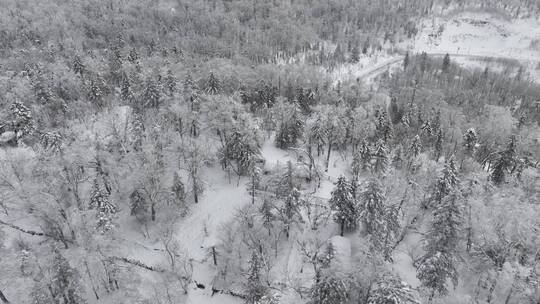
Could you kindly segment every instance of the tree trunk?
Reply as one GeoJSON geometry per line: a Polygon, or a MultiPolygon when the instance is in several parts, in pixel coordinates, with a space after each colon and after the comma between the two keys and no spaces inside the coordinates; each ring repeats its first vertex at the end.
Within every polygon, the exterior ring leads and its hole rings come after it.
{"type": "Polygon", "coordinates": [[[4,304],[8,304],[10,303],[5,296],[1,290],[0,291],[0,301],[1,299],[4,304]]]}
{"type": "Polygon", "coordinates": [[[212,247],[213,262],[216,267],[217,265],[217,256],[216,252],[215,247],[212,247]]]}
{"type": "Polygon", "coordinates": [[[343,237],[344,235],[344,231],[345,221],[343,220],[341,220],[340,227],[340,236],[343,237]]]}
{"type": "Polygon", "coordinates": [[[488,304],[491,303],[491,302],[493,298],[493,293],[495,289],[498,282],[498,279],[500,272],[501,271],[497,270],[495,278],[494,278],[492,283],[489,289],[488,295],[486,301],[488,304]]]}
{"type": "Polygon", "coordinates": [[[154,221],[155,221],[156,215],[155,207],[155,203],[153,202],[152,201],[151,208],[151,220],[154,221]]]}
{"type": "Polygon", "coordinates": [[[325,172],[328,172],[330,157],[331,150],[332,144],[331,140],[329,138],[328,146],[327,157],[325,165],[325,172]]]}

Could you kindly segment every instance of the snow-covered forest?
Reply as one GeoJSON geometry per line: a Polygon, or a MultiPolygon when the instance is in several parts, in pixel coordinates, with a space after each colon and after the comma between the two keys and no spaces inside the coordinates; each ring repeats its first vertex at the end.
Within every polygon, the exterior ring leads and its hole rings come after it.
{"type": "Polygon", "coordinates": [[[540,1],[536,0],[241,0],[0,0],[0,303],[25,304],[432,304],[539,304],[540,298],[540,1]]]}

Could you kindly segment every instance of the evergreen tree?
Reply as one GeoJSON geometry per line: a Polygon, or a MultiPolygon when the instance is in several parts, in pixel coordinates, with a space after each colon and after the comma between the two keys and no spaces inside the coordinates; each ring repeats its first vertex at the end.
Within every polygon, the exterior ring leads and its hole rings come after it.
{"type": "Polygon", "coordinates": [[[499,152],[498,157],[496,161],[490,176],[491,180],[497,185],[503,183],[505,179],[505,176],[508,171],[516,162],[516,141],[514,136],[511,136],[505,149],[505,150],[499,152]]]}
{"type": "Polygon", "coordinates": [[[435,184],[434,191],[431,197],[431,203],[436,205],[441,204],[442,200],[446,196],[454,189],[458,186],[459,182],[457,175],[458,173],[453,154],[446,162],[441,175],[437,180],[435,184]]]}
{"type": "Polygon", "coordinates": [[[367,170],[370,166],[371,165],[372,153],[370,146],[366,139],[363,139],[358,151],[358,152],[362,170],[367,170]]]}
{"type": "Polygon", "coordinates": [[[435,135],[441,128],[441,110],[439,109],[436,110],[435,116],[432,120],[431,126],[434,131],[435,135]]]}
{"type": "Polygon", "coordinates": [[[171,70],[168,70],[167,75],[165,79],[165,86],[167,90],[169,96],[172,96],[176,90],[177,84],[177,80],[175,76],[173,74],[171,70]]]}
{"type": "Polygon", "coordinates": [[[50,105],[53,99],[53,93],[51,90],[51,88],[45,80],[40,76],[38,76],[34,81],[33,86],[33,90],[35,93],[37,102],[40,104],[45,105],[50,105]]]}
{"type": "Polygon", "coordinates": [[[138,112],[137,108],[133,113],[133,118],[131,124],[131,143],[133,147],[134,151],[138,152],[142,151],[142,146],[144,135],[144,124],[142,115],[138,113],[138,112]]]}
{"type": "Polygon", "coordinates": [[[127,75],[123,75],[125,76],[122,78],[121,89],[121,96],[122,100],[127,101],[132,101],[134,96],[133,95],[131,88],[131,85],[129,79],[127,75]]]}
{"type": "Polygon", "coordinates": [[[138,63],[139,57],[137,50],[134,48],[132,48],[129,52],[128,58],[127,58],[130,63],[134,64],[138,63]]]}
{"type": "Polygon", "coordinates": [[[51,276],[47,285],[40,288],[42,290],[35,290],[32,295],[36,303],[47,303],[78,304],[85,304],[86,302],[84,292],[84,288],[81,284],[81,278],[77,270],[73,268],[62,254],[56,249],[54,255],[50,271],[51,276]]]}
{"type": "Polygon", "coordinates": [[[294,111],[290,117],[290,118],[282,122],[281,123],[278,132],[276,136],[276,143],[279,148],[284,149],[294,146],[302,135],[303,131],[303,122],[298,111],[294,111]]]}
{"type": "Polygon", "coordinates": [[[88,87],[87,94],[87,98],[94,104],[98,107],[102,107],[103,105],[103,99],[105,95],[105,85],[102,78],[99,76],[96,77],[91,79],[88,87]]]}
{"type": "Polygon", "coordinates": [[[370,44],[369,43],[369,39],[367,39],[364,43],[362,49],[362,54],[367,55],[370,44]]]}
{"type": "Polygon", "coordinates": [[[260,186],[261,173],[261,169],[257,166],[252,166],[250,174],[250,179],[247,186],[248,187],[248,191],[251,197],[252,203],[253,204],[255,203],[256,193],[260,186]]]}
{"type": "Polygon", "coordinates": [[[270,235],[272,227],[273,227],[273,222],[276,218],[275,214],[272,211],[274,207],[267,197],[266,196],[263,200],[262,206],[261,206],[260,210],[259,210],[262,216],[263,220],[262,224],[268,231],[269,235],[270,235]]]}
{"type": "Polygon", "coordinates": [[[372,169],[374,173],[384,174],[386,171],[388,167],[389,161],[388,156],[388,152],[385,143],[381,140],[379,140],[378,144],[377,142],[377,147],[374,154],[373,155],[374,161],[372,169]]]}
{"type": "Polygon", "coordinates": [[[335,275],[324,275],[319,281],[315,283],[311,289],[311,292],[309,304],[340,304],[347,303],[351,297],[350,292],[350,281],[346,278],[339,277],[335,275]]]}
{"type": "Polygon", "coordinates": [[[211,72],[207,81],[207,91],[208,93],[213,95],[217,94],[220,90],[220,86],[219,81],[215,76],[213,72],[211,72]]]}
{"type": "Polygon", "coordinates": [[[256,251],[253,251],[250,258],[249,263],[249,267],[246,280],[245,287],[246,299],[246,303],[251,304],[257,304],[260,299],[267,293],[267,288],[262,282],[260,272],[263,266],[261,259],[256,251]]]}
{"type": "Polygon", "coordinates": [[[419,304],[420,302],[416,299],[410,286],[405,283],[397,276],[393,274],[388,273],[378,278],[376,285],[373,291],[369,294],[368,304],[419,304]]]}
{"type": "Polygon", "coordinates": [[[410,62],[409,56],[409,52],[406,52],[403,62],[403,69],[406,70],[409,65],[409,60],[410,62]]]}
{"type": "Polygon", "coordinates": [[[157,84],[152,79],[148,79],[146,83],[146,87],[143,94],[143,98],[145,107],[154,108],[158,108],[160,104],[161,100],[161,95],[157,84]]]}
{"type": "Polygon", "coordinates": [[[195,84],[190,73],[189,73],[187,74],[186,75],[183,84],[183,92],[187,97],[187,95],[191,95],[193,90],[195,89],[195,84]]]}
{"type": "Polygon", "coordinates": [[[400,228],[398,209],[393,206],[386,206],[386,199],[380,184],[375,178],[367,183],[368,184],[361,194],[360,219],[363,221],[366,231],[370,236],[371,242],[374,248],[383,254],[385,260],[391,260],[392,242],[397,238],[400,228]]]}
{"type": "Polygon", "coordinates": [[[31,134],[34,130],[34,125],[32,115],[30,109],[21,102],[16,100],[10,106],[10,110],[13,116],[13,125],[18,138],[31,134]]]}
{"type": "Polygon", "coordinates": [[[237,165],[237,169],[236,173],[240,176],[249,172],[255,164],[256,160],[260,157],[260,148],[256,139],[250,134],[238,130],[234,130],[230,135],[225,137],[225,145],[222,149],[221,154],[221,160],[225,168],[230,161],[234,161],[237,165]]]}
{"type": "Polygon", "coordinates": [[[356,44],[351,51],[351,61],[352,63],[356,63],[359,62],[360,58],[360,51],[358,46],[356,44]]]}
{"type": "Polygon", "coordinates": [[[92,187],[89,208],[96,210],[96,217],[97,221],[96,225],[96,229],[103,233],[107,232],[113,229],[115,225],[114,225],[113,221],[115,216],[117,212],[117,208],[109,201],[109,196],[106,192],[102,190],[98,183],[97,179],[95,179],[92,187]]]}
{"type": "Polygon", "coordinates": [[[370,180],[361,195],[360,218],[363,222],[367,233],[369,234],[373,234],[380,230],[379,226],[385,214],[385,197],[382,189],[380,183],[376,179],[370,180]]]}
{"type": "Polygon", "coordinates": [[[377,137],[382,140],[386,142],[387,142],[392,138],[393,134],[393,128],[391,123],[386,112],[387,111],[382,110],[379,115],[376,126],[377,137]]]}
{"type": "Polygon", "coordinates": [[[146,200],[143,194],[137,189],[136,189],[131,193],[130,198],[130,213],[131,215],[136,217],[139,221],[144,222],[148,219],[149,215],[149,205],[146,200]]]}
{"type": "Polygon", "coordinates": [[[421,125],[421,130],[426,134],[428,138],[433,134],[433,129],[429,120],[426,120],[422,126],[421,125]]]}
{"type": "Polygon", "coordinates": [[[403,149],[400,143],[396,148],[392,159],[392,163],[397,169],[401,169],[403,161],[403,149]]]}
{"type": "Polygon", "coordinates": [[[316,120],[312,123],[310,128],[309,129],[309,141],[311,144],[315,144],[317,148],[317,156],[320,156],[324,146],[326,139],[326,129],[323,124],[322,118],[321,118],[318,114],[316,120]]]}
{"type": "Polygon", "coordinates": [[[409,148],[409,156],[414,158],[418,156],[420,153],[422,149],[422,143],[419,135],[416,135],[413,139],[409,148]]]}
{"type": "Polygon", "coordinates": [[[422,73],[423,74],[424,74],[428,67],[428,56],[426,52],[422,52],[420,56],[420,69],[422,73]]]}
{"type": "Polygon", "coordinates": [[[81,58],[77,55],[76,55],[73,61],[73,71],[75,74],[79,74],[80,76],[84,76],[83,75],[85,68],[84,64],[82,63],[81,58]]]}
{"type": "Polygon", "coordinates": [[[344,176],[340,176],[337,181],[331,195],[329,202],[331,210],[334,212],[334,221],[340,225],[340,235],[343,236],[345,229],[354,229],[356,228],[359,212],[356,202],[353,196],[353,190],[351,185],[344,176]]]}
{"type": "Polygon", "coordinates": [[[122,59],[121,54],[119,49],[115,48],[109,56],[109,61],[108,63],[110,76],[113,83],[116,84],[121,80],[122,71],[122,59]]]}
{"type": "Polygon", "coordinates": [[[442,129],[438,129],[438,131],[436,137],[434,152],[435,152],[435,159],[437,162],[442,154],[443,146],[444,135],[443,137],[442,129]]]}
{"type": "Polygon", "coordinates": [[[462,216],[461,207],[459,203],[460,195],[458,191],[454,191],[444,198],[440,204],[436,206],[433,215],[433,219],[429,229],[425,237],[425,254],[421,257],[418,269],[417,276],[423,285],[430,290],[429,299],[430,302],[435,295],[444,295],[448,293],[447,282],[450,279],[455,286],[458,282],[455,253],[458,243],[459,234],[462,221],[462,216]]]}
{"type": "Polygon", "coordinates": [[[447,53],[444,57],[443,59],[442,66],[441,70],[445,73],[448,72],[450,65],[450,55],[447,53]]]}
{"type": "Polygon", "coordinates": [[[314,94],[313,93],[310,89],[304,90],[303,88],[299,87],[297,91],[297,93],[296,102],[304,114],[308,115],[312,112],[311,107],[311,106],[315,104],[314,94]]]}
{"type": "Polygon", "coordinates": [[[291,162],[289,161],[287,164],[287,171],[284,173],[276,190],[276,196],[283,199],[284,201],[283,207],[279,209],[280,214],[280,219],[283,223],[287,239],[289,237],[290,229],[291,225],[296,221],[296,218],[299,212],[299,208],[301,201],[301,195],[294,180],[294,170],[291,162]]]}
{"type": "Polygon", "coordinates": [[[171,188],[171,190],[173,194],[173,199],[176,206],[178,206],[181,211],[185,211],[184,210],[186,199],[186,192],[184,183],[183,183],[181,178],[175,171],[173,178],[173,184],[171,188]]]}

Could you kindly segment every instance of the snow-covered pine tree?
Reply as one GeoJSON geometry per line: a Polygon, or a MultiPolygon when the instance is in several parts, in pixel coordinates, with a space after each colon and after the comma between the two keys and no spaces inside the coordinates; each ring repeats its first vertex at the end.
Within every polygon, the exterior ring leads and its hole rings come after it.
{"type": "Polygon", "coordinates": [[[178,207],[182,214],[183,216],[185,212],[186,200],[186,192],[184,183],[182,181],[181,177],[175,171],[173,178],[173,183],[171,189],[172,195],[173,193],[173,198],[174,204],[178,207]]]}
{"type": "Polygon", "coordinates": [[[206,90],[207,90],[208,93],[214,95],[220,92],[220,85],[219,81],[215,76],[213,72],[211,72],[208,79],[206,84],[207,86],[206,90]]]}
{"type": "Polygon", "coordinates": [[[383,110],[379,112],[379,115],[377,119],[376,128],[377,137],[387,143],[393,136],[393,128],[390,119],[389,119],[386,111],[384,110],[383,110]]]}
{"type": "Polygon", "coordinates": [[[237,174],[242,175],[248,173],[253,167],[256,161],[260,156],[260,149],[259,144],[253,134],[242,132],[238,130],[234,130],[230,136],[226,137],[225,155],[229,161],[235,161],[237,164],[237,174]]]}
{"type": "Polygon", "coordinates": [[[445,196],[439,205],[435,206],[433,213],[433,219],[429,229],[425,236],[425,253],[420,260],[417,272],[417,277],[421,282],[429,291],[429,303],[435,295],[444,295],[448,293],[447,285],[447,281],[451,280],[454,286],[458,284],[458,273],[456,267],[457,260],[455,256],[459,238],[459,233],[461,229],[462,217],[461,196],[458,190],[453,190],[449,195],[445,196]]]}
{"type": "Polygon", "coordinates": [[[361,194],[360,201],[361,201],[359,218],[363,223],[365,229],[370,236],[371,242],[374,248],[383,254],[386,260],[391,260],[391,253],[393,242],[399,233],[400,227],[398,209],[393,206],[386,206],[386,199],[384,195],[383,190],[378,180],[371,179],[361,194]]]}
{"type": "Polygon", "coordinates": [[[149,205],[143,194],[140,190],[136,189],[131,193],[130,198],[130,213],[131,215],[136,217],[139,221],[144,222],[148,221],[149,215],[149,205]]]}
{"type": "Polygon", "coordinates": [[[114,48],[110,54],[109,57],[108,62],[110,79],[114,85],[118,84],[121,80],[122,70],[122,57],[119,49],[118,48],[114,48]]]}
{"type": "Polygon", "coordinates": [[[514,136],[511,136],[507,144],[506,148],[498,153],[498,157],[493,167],[490,177],[493,182],[497,185],[499,185],[503,183],[505,179],[505,176],[509,169],[515,164],[516,160],[516,140],[514,136]]]}
{"type": "Polygon", "coordinates": [[[72,66],[73,71],[75,74],[79,74],[80,76],[84,76],[83,75],[85,68],[84,64],[83,64],[81,59],[77,54],[74,58],[72,66]]]}
{"type": "Polygon", "coordinates": [[[422,126],[421,125],[421,129],[426,136],[427,137],[429,138],[430,137],[433,135],[433,129],[429,120],[426,120],[422,126]]]}
{"type": "Polygon", "coordinates": [[[133,147],[134,151],[139,152],[142,150],[142,144],[144,136],[144,124],[142,115],[138,113],[138,110],[134,110],[136,111],[133,111],[133,118],[131,122],[130,133],[131,143],[133,147]]]}
{"type": "Polygon", "coordinates": [[[165,78],[165,84],[164,84],[168,95],[171,96],[173,95],[177,88],[177,82],[178,82],[176,78],[170,69],[169,69],[165,78]]]}
{"type": "Polygon", "coordinates": [[[417,157],[420,153],[422,149],[422,143],[419,135],[416,135],[413,139],[409,148],[409,156],[413,158],[417,157]]]}
{"type": "Polygon", "coordinates": [[[309,139],[310,143],[316,145],[317,149],[317,156],[320,156],[326,141],[326,130],[324,127],[322,118],[318,114],[315,121],[311,123],[311,125],[309,129],[309,139]]]}
{"type": "Polygon", "coordinates": [[[56,132],[42,132],[40,136],[40,142],[43,147],[44,150],[50,151],[54,153],[60,152],[62,143],[62,137],[60,133],[56,132]]]}
{"type": "Polygon", "coordinates": [[[396,274],[386,273],[379,277],[373,290],[369,295],[368,304],[418,304],[421,303],[417,300],[411,287],[400,279],[396,274]]]}
{"type": "Polygon", "coordinates": [[[284,149],[294,146],[302,135],[303,131],[304,124],[301,118],[301,115],[296,107],[292,114],[286,120],[282,121],[279,127],[276,137],[276,143],[279,148],[284,149]]]}
{"type": "Polygon", "coordinates": [[[53,99],[53,93],[50,86],[41,75],[38,75],[33,81],[33,90],[35,94],[36,98],[36,99],[39,104],[46,105],[50,104],[53,99]]]}
{"type": "Polygon", "coordinates": [[[343,236],[345,230],[351,230],[356,228],[358,217],[359,219],[359,212],[357,204],[353,196],[353,190],[351,185],[344,176],[340,176],[335,184],[335,188],[331,193],[331,197],[329,201],[330,207],[334,214],[334,221],[340,225],[340,235],[343,236]]]}
{"type": "Polygon", "coordinates": [[[409,56],[409,52],[407,51],[404,58],[402,65],[403,65],[403,69],[406,70],[409,65],[410,60],[409,56]]]}
{"type": "Polygon", "coordinates": [[[113,229],[115,225],[113,222],[117,212],[117,208],[109,201],[109,196],[106,192],[102,190],[96,178],[94,180],[93,186],[91,190],[91,194],[89,208],[96,210],[96,217],[97,221],[96,225],[96,229],[103,233],[107,232],[113,229]]]}
{"type": "Polygon", "coordinates": [[[271,234],[271,230],[273,227],[273,222],[276,218],[276,216],[272,210],[276,208],[275,207],[272,203],[268,197],[265,197],[262,204],[260,209],[259,210],[263,219],[262,225],[268,230],[268,234],[270,235],[271,234]]]}
{"type": "Polygon", "coordinates": [[[352,63],[357,63],[360,59],[360,50],[358,46],[359,45],[355,45],[352,49],[350,59],[352,63]]]}
{"type": "Polygon", "coordinates": [[[438,110],[436,111],[433,119],[431,124],[432,128],[433,129],[435,134],[436,134],[439,132],[437,131],[441,129],[441,116],[442,114],[440,109],[436,109],[438,110]]]}
{"type": "Polygon", "coordinates": [[[31,134],[34,130],[34,125],[32,115],[30,109],[21,102],[17,100],[10,105],[10,110],[13,116],[13,124],[18,138],[31,134]]]}
{"type": "Polygon", "coordinates": [[[90,101],[98,107],[102,107],[104,105],[103,103],[103,99],[105,94],[104,89],[105,83],[104,83],[102,78],[98,75],[90,80],[87,91],[87,97],[89,101],[90,101]]]}
{"type": "Polygon", "coordinates": [[[245,285],[246,303],[249,304],[257,304],[260,299],[267,293],[267,288],[262,282],[261,275],[260,273],[263,266],[261,259],[256,251],[252,251],[251,257],[249,261],[249,267],[247,273],[245,285]]]}
{"type": "Polygon", "coordinates": [[[430,201],[431,205],[436,205],[441,204],[444,197],[457,187],[459,183],[457,167],[456,166],[453,154],[446,162],[441,175],[437,180],[435,184],[433,192],[431,196],[430,201]]]}
{"type": "Polygon", "coordinates": [[[149,78],[146,82],[146,86],[142,97],[143,98],[145,107],[152,108],[157,108],[160,106],[161,98],[161,94],[158,87],[157,83],[153,80],[149,78]]]}
{"type": "Polygon", "coordinates": [[[84,288],[81,284],[81,278],[77,270],[73,268],[62,254],[57,250],[55,250],[54,257],[50,268],[47,275],[43,273],[42,274],[41,280],[37,280],[31,295],[35,303],[47,303],[83,304],[87,303],[85,299],[84,288]]]}
{"type": "Polygon", "coordinates": [[[291,225],[295,222],[299,211],[299,207],[301,202],[301,194],[297,187],[296,183],[294,181],[294,170],[291,162],[289,161],[287,164],[287,171],[283,175],[280,180],[275,193],[277,197],[283,199],[283,206],[279,208],[279,219],[283,222],[284,228],[287,238],[289,237],[290,229],[291,225]]]}
{"type": "Polygon", "coordinates": [[[392,163],[397,169],[401,169],[403,162],[403,148],[401,144],[400,144],[395,148],[392,159],[392,163]]]}
{"type": "Polygon", "coordinates": [[[310,299],[309,304],[340,304],[347,303],[351,296],[351,292],[350,288],[351,283],[349,279],[345,277],[338,276],[338,275],[329,274],[324,276],[312,286],[310,294],[310,299]]]}
{"type": "Polygon", "coordinates": [[[250,179],[247,185],[247,189],[250,195],[252,204],[254,205],[257,192],[260,186],[261,178],[261,171],[260,167],[256,166],[252,166],[250,171],[250,175],[249,177],[250,179]]]}
{"type": "Polygon", "coordinates": [[[188,96],[192,94],[195,89],[195,85],[196,86],[190,73],[187,73],[183,82],[183,91],[184,95],[188,96]]]}
{"type": "Polygon", "coordinates": [[[359,216],[363,223],[366,230],[368,234],[373,234],[380,230],[379,226],[385,214],[385,197],[381,186],[378,180],[374,179],[369,181],[367,185],[363,191],[361,195],[361,201],[360,212],[359,216]]]}
{"type": "Polygon", "coordinates": [[[372,152],[371,148],[367,140],[363,139],[358,150],[358,151],[360,158],[361,167],[363,170],[367,170],[371,165],[371,160],[373,155],[372,152]]]}
{"type": "Polygon", "coordinates": [[[437,133],[436,135],[434,151],[435,160],[438,161],[442,154],[443,150],[443,146],[444,136],[442,132],[442,129],[439,128],[437,133]]]}
{"type": "Polygon", "coordinates": [[[383,140],[379,140],[375,151],[373,154],[374,164],[373,162],[372,170],[374,173],[383,174],[385,173],[388,167],[389,162],[388,155],[388,151],[386,147],[385,143],[383,140]]]}
{"type": "Polygon", "coordinates": [[[138,63],[139,57],[137,50],[134,48],[132,48],[129,52],[128,56],[127,58],[130,63],[134,64],[138,63]]]}
{"type": "Polygon", "coordinates": [[[448,53],[444,56],[441,69],[443,73],[449,72],[448,71],[450,66],[451,60],[450,61],[450,56],[448,53]]]}

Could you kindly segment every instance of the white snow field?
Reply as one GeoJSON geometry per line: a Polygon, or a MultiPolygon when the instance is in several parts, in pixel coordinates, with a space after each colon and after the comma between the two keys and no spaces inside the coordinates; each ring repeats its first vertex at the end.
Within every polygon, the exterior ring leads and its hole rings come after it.
{"type": "MultiPolygon", "coordinates": [[[[473,12],[464,12],[446,17],[435,17],[429,20],[424,20],[421,24],[421,29],[415,40],[403,42],[403,47],[415,53],[425,52],[429,54],[440,55],[449,54],[460,63],[473,67],[479,67],[484,63],[477,60],[488,57],[494,61],[501,60],[515,60],[522,64],[536,81],[540,80],[540,18],[510,19],[498,14],[473,12]]],[[[494,62],[490,65],[496,67],[494,62]]]]}

